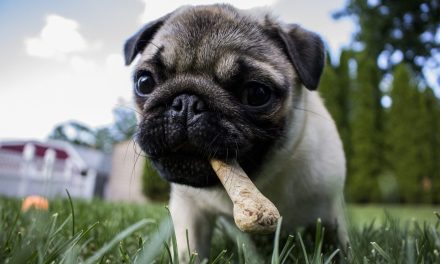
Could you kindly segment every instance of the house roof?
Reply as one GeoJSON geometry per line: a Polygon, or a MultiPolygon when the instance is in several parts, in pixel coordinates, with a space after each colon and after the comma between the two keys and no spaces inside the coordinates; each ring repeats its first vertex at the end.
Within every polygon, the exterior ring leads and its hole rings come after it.
{"type": "Polygon", "coordinates": [[[55,150],[57,159],[64,160],[68,158],[77,166],[82,170],[89,169],[93,169],[101,174],[108,175],[110,174],[111,166],[111,156],[98,150],[80,146],[76,146],[64,141],[54,140],[50,140],[43,142],[32,140],[16,140],[14,141],[0,141],[0,149],[19,152],[23,152],[25,144],[33,144],[36,148],[36,156],[44,156],[45,150],[50,148],[55,150]]]}

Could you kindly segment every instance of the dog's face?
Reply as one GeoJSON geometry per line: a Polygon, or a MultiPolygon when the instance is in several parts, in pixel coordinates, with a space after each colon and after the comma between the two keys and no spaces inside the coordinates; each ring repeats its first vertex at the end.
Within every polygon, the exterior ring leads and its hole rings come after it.
{"type": "Polygon", "coordinates": [[[135,99],[140,113],[140,120],[136,141],[166,180],[197,187],[213,186],[219,182],[209,163],[210,158],[225,160],[236,159],[251,178],[257,173],[270,149],[286,135],[286,123],[293,117],[290,110],[293,103],[293,90],[302,84],[310,89],[316,89],[324,62],[322,42],[317,36],[294,25],[282,27],[266,16],[259,19],[227,5],[185,7],[148,24],[126,42],[125,47],[126,64],[130,64],[138,54],[142,54],[133,75],[135,99]]]}

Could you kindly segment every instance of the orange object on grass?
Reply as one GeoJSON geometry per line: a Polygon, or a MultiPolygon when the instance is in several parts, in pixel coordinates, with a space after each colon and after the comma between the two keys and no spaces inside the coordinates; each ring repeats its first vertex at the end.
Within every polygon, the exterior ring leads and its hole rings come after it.
{"type": "Polygon", "coordinates": [[[40,209],[38,210],[43,210],[47,211],[49,206],[49,203],[47,199],[43,197],[39,196],[29,196],[25,198],[22,203],[22,211],[27,211],[31,208],[40,209]]]}

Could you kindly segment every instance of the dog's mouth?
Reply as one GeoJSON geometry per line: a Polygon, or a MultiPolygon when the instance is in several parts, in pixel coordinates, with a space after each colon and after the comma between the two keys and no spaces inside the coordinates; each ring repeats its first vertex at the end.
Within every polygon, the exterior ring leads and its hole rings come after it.
{"type": "Polygon", "coordinates": [[[195,187],[206,187],[218,185],[220,183],[209,162],[210,158],[209,153],[205,152],[190,144],[185,143],[180,145],[167,153],[157,157],[150,157],[155,166],[163,177],[167,180],[171,182],[188,185],[195,187]]]}
{"type": "MultiPolygon", "coordinates": [[[[161,177],[170,182],[187,185],[195,187],[207,187],[220,185],[220,181],[211,166],[210,160],[215,159],[227,162],[236,160],[250,176],[258,169],[266,150],[259,147],[231,123],[226,123],[230,126],[220,125],[221,121],[211,120],[202,120],[195,126],[189,127],[181,127],[180,123],[167,119],[154,119],[150,118],[143,121],[140,125],[140,129],[137,135],[137,141],[142,150],[150,159],[161,176],[161,177]]],[[[260,144],[265,148],[271,144],[260,144]]]]}
{"type": "Polygon", "coordinates": [[[196,160],[202,160],[208,162],[213,158],[227,161],[234,158],[236,159],[238,154],[237,150],[232,150],[228,148],[214,147],[199,146],[188,142],[184,142],[176,146],[163,151],[161,154],[149,157],[152,159],[159,160],[173,159],[196,160]]]}

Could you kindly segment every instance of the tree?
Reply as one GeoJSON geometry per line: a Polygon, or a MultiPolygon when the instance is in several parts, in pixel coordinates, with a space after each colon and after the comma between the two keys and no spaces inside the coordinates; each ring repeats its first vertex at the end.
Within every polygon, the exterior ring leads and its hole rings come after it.
{"type": "MultiPolygon", "coordinates": [[[[350,50],[343,50],[340,56],[340,60],[339,65],[336,69],[337,78],[338,82],[338,91],[337,103],[340,108],[340,116],[338,119],[337,124],[340,129],[341,138],[344,144],[344,149],[347,157],[351,155],[350,127],[350,122],[351,106],[350,101],[352,86],[353,85],[351,76],[350,75],[349,62],[353,57],[353,52],[350,50]]],[[[350,170],[350,164],[348,163],[349,172],[350,170]]]]}
{"type": "Polygon", "coordinates": [[[385,71],[390,72],[394,66],[402,61],[410,66],[418,77],[423,77],[422,70],[429,60],[432,69],[438,68],[440,64],[439,59],[434,57],[440,53],[440,45],[436,39],[438,39],[438,28],[440,21],[440,3],[436,0],[413,0],[409,1],[389,0],[378,0],[374,1],[358,0],[349,0],[344,9],[334,14],[335,18],[350,16],[354,18],[360,27],[355,36],[355,40],[363,44],[366,52],[376,60],[380,55],[386,62],[383,66],[385,71]],[[401,55],[401,60],[397,57],[401,55]]]}
{"type": "Polygon", "coordinates": [[[108,127],[104,127],[102,128],[98,128],[95,132],[95,146],[96,148],[108,153],[112,151],[115,140],[110,128],[108,127]]]}
{"type": "Polygon", "coordinates": [[[337,97],[339,88],[338,83],[335,67],[331,63],[330,57],[331,56],[327,55],[327,61],[325,66],[323,72],[322,76],[320,80],[319,89],[320,93],[324,100],[326,106],[336,123],[337,123],[340,118],[341,112],[338,102],[337,97]]]}
{"type": "MultiPolygon", "coordinates": [[[[440,61],[438,56],[440,49],[438,24],[440,24],[440,3],[436,0],[416,0],[408,1],[386,0],[349,0],[344,9],[334,14],[335,19],[349,16],[355,19],[359,27],[354,40],[355,46],[364,55],[356,58],[358,65],[358,76],[352,85],[351,98],[352,105],[348,107],[350,124],[348,132],[352,143],[346,149],[349,172],[347,183],[349,197],[361,202],[366,197],[378,198],[377,188],[367,176],[378,175],[381,189],[387,185],[381,180],[387,177],[394,179],[400,191],[402,202],[440,202],[440,192],[434,190],[440,190],[440,104],[430,88],[422,89],[427,86],[425,72],[432,74],[440,81],[440,61]],[[382,93],[378,85],[385,73],[390,75],[394,72],[391,96],[393,103],[386,116],[381,108],[380,101],[382,93]],[[362,72],[371,72],[375,65],[380,67],[380,71],[370,75],[373,80],[369,80],[369,75],[362,72]],[[382,161],[371,155],[376,148],[378,156],[386,154],[386,158],[382,161]],[[366,57],[370,58],[370,62],[365,65],[366,57]],[[368,189],[376,191],[367,195],[368,189]],[[369,106],[371,113],[366,112],[369,106]],[[407,66],[399,66],[402,62],[407,66]],[[366,164],[369,159],[372,164],[366,164]]],[[[339,79],[346,75],[335,70],[339,79]]],[[[340,135],[344,139],[343,130],[340,135]]]]}
{"type": "Polygon", "coordinates": [[[113,111],[115,122],[111,129],[112,129],[114,136],[115,141],[121,141],[128,140],[132,139],[135,134],[137,127],[137,121],[135,113],[132,109],[125,107],[121,106],[114,109],[113,111]]]}
{"type": "Polygon", "coordinates": [[[345,153],[348,159],[350,155],[350,139],[349,132],[350,120],[349,122],[350,108],[349,99],[351,87],[351,78],[349,72],[349,60],[353,52],[345,50],[341,53],[338,67],[331,64],[330,55],[327,56],[327,61],[320,83],[319,91],[324,100],[326,106],[335,121],[344,146],[345,153]]]}
{"type": "Polygon", "coordinates": [[[67,141],[75,145],[85,146],[90,147],[94,147],[95,143],[95,135],[93,130],[87,126],[76,121],[68,121],[70,122],[63,123],[56,126],[49,136],[49,139],[67,141]]]}
{"type": "Polygon", "coordinates": [[[440,203],[440,180],[440,101],[434,94],[431,88],[426,88],[421,97],[421,108],[423,112],[422,118],[419,118],[422,128],[422,135],[424,150],[422,159],[425,164],[420,164],[425,170],[424,192],[429,191],[428,195],[432,195],[432,201],[436,203],[440,203]]]}
{"type": "Polygon", "coordinates": [[[400,195],[402,201],[412,201],[417,195],[417,183],[416,174],[413,170],[416,165],[415,160],[417,155],[415,151],[416,147],[413,145],[414,133],[412,133],[417,116],[414,111],[417,107],[407,107],[418,105],[416,95],[417,95],[415,85],[412,81],[409,70],[406,66],[402,64],[395,69],[391,93],[392,105],[389,111],[387,126],[387,147],[388,145],[387,157],[388,165],[390,169],[397,181],[400,195]]]}
{"type": "Polygon", "coordinates": [[[353,202],[376,202],[380,200],[380,196],[378,184],[379,177],[382,172],[382,141],[381,137],[382,133],[382,108],[380,103],[381,95],[378,88],[380,78],[380,74],[374,62],[365,54],[360,54],[358,62],[356,83],[353,88],[352,95],[352,121],[351,130],[352,154],[351,161],[352,169],[347,181],[347,192],[349,200],[353,202]]]}
{"type": "Polygon", "coordinates": [[[438,166],[436,160],[437,145],[438,147],[436,128],[436,117],[434,111],[436,107],[436,99],[432,98],[429,91],[420,92],[413,78],[413,74],[408,66],[403,64],[397,66],[394,75],[391,92],[392,104],[389,113],[387,132],[388,153],[387,158],[391,170],[394,174],[397,181],[401,199],[402,202],[418,203],[419,202],[431,202],[433,193],[432,184],[434,175],[438,173],[436,170],[438,166]]]}
{"type": "Polygon", "coordinates": [[[126,107],[121,106],[114,109],[113,112],[115,121],[113,124],[99,128],[93,129],[77,121],[71,121],[57,125],[49,135],[49,139],[52,139],[66,141],[76,145],[84,146],[98,149],[107,152],[111,152],[115,143],[127,140],[132,140],[136,131],[137,125],[136,117],[134,111],[126,107]]]}

